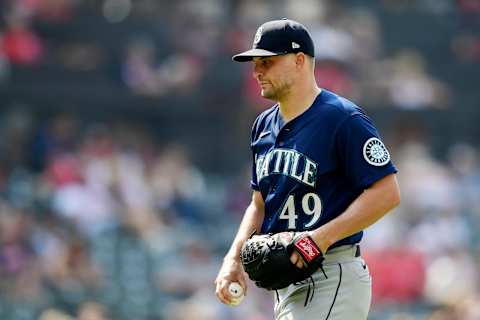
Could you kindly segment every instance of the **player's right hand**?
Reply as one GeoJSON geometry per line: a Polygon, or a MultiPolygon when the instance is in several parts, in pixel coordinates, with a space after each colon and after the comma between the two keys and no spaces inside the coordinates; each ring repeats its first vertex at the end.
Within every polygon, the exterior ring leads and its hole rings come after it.
{"type": "Polygon", "coordinates": [[[247,287],[244,274],[243,268],[240,261],[233,259],[229,258],[225,258],[221,268],[214,283],[215,283],[216,289],[215,293],[218,298],[222,303],[226,304],[230,304],[232,298],[228,291],[228,287],[230,283],[234,282],[238,282],[242,286],[244,290],[245,296],[247,292],[247,287]]]}

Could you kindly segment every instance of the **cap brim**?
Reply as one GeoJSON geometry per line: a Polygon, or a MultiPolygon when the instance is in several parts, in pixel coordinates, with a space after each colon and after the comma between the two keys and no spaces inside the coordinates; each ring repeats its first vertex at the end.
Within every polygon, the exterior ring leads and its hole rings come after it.
{"type": "Polygon", "coordinates": [[[263,57],[276,56],[281,54],[262,49],[252,49],[250,50],[249,50],[233,56],[231,60],[238,62],[244,62],[251,61],[255,57],[263,57]]]}

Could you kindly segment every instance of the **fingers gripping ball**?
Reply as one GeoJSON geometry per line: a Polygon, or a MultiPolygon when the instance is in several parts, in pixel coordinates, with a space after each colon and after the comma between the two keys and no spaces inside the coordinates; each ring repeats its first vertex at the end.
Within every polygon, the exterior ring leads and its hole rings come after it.
{"type": "Polygon", "coordinates": [[[244,298],[244,291],[241,285],[237,282],[233,282],[228,286],[228,290],[231,297],[231,301],[230,305],[235,306],[241,303],[244,298]]]}

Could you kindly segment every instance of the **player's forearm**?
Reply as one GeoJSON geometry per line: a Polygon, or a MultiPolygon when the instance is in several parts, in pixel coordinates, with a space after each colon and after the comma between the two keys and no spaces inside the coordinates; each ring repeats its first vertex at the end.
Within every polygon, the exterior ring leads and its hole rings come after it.
{"type": "Polygon", "coordinates": [[[252,202],[247,208],[237,233],[229,250],[224,259],[230,259],[239,260],[240,251],[243,244],[251,235],[255,230],[260,230],[264,217],[264,212],[263,208],[256,205],[252,202]]]}
{"type": "Polygon", "coordinates": [[[313,237],[323,253],[334,243],[342,239],[365,229],[374,223],[399,204],[400,200],[400,196],[399,189],[395,174],[392,174],[378,181],[368,189],[363,192],[341,215],[313,232],[313,237]]]}

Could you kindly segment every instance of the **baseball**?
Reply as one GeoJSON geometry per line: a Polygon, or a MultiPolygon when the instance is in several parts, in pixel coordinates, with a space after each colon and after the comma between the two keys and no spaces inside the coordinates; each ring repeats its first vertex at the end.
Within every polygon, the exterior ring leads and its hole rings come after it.
{"type": "Polygon", "coordinates": [[[228,290],[232,298],[231,301],[230,305],[235,306],[241,303],[244,297],[244,292],[242,286],[237,282],[233,282],[229,284],[228,290]]]}

